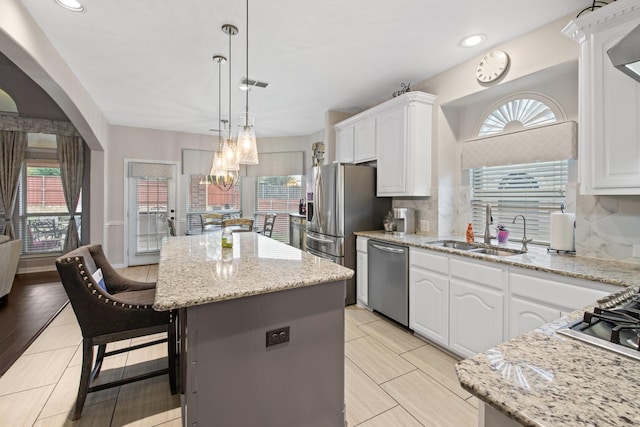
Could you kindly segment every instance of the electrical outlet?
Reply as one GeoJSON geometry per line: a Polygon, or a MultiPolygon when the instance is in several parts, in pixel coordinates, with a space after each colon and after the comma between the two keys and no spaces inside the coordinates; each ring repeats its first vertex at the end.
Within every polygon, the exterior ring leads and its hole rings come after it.
{"type": "Polygon", "coordinates": [[[266,347],[272,346],[284,343],[289,342],[290,334],[290,326],[272,330],[266,332],[266,347]]]}

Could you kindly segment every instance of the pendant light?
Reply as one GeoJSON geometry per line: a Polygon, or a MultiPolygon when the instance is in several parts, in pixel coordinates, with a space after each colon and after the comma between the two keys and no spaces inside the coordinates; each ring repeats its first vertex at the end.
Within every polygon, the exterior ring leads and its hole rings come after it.
{"type": "Polygon", "coordinates": [[[238,34],[238,27],[230,24],[226,24],[222,26],[222,31],[229,36],[229,132],[222,148],[222,154],[227,165],[227,175],[230,177],[235,177],[235,182],[238,182],[238,177],[240,170],[240,164],[238,161],[238,154],[237,145],[233,139],[231,123],[231,36],[238,34]]]}
{"type": "Polygon", "coordinates": [[[225,177],[227,174],[226,162],[224,161],[223,150],[223,142],[221,112],[221,65],[227,62],[227,59],[221,55],[214,55],[213,60],[218,63],[218,126],[217,133],[218,133],[216,149],[214,155],[213,163],[210,172],[210,181],[218,186],[218,183],[223,184],[225,177]]]}
{"type": "Polygon", "coordinates": [[[249,114],[248,100],[249,94],[249,75],[248,71],[249,67],[249,1],[246,0],[246,72],[245,101],[245,112],[240,114],[240,126],[237,143],[237,147],[239,158],[239,163],[244,164],[254,165],[259,163],[255,133],[254,128],[254,124],[255,116],[249,114]]]}

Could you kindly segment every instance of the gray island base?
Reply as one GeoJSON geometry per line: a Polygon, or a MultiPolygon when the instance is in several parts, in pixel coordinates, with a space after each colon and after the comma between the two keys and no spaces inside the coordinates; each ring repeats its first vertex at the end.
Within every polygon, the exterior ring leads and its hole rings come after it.
{"type": "Polygon", "coordinates": [[[354,273],[350,270],[254,233],[234,233],[233,259],[236,264],[231,275],[220,278],[220,262],[225,261],[225,251],[220,249],[218,232],[211,235],[170,238],[163,244],[155,309],[179,309],[182,407],[183,425],[230,426],[344,426],[344,318],[345,280],[354,273]]]}

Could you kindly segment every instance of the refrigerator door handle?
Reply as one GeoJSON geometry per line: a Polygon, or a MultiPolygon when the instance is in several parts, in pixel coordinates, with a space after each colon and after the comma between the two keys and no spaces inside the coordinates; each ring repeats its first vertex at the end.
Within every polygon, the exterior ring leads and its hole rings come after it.
{"type": "Polygon", "coordinates": [[[323,234],[324,230],[322,215],[324,207],[323,192],[323,183],[321,171],[321,167],[318,167],[317,172],[315,185],[316,205],[315,221],[318,227],[318,231],[323,234]]]}
{"type": "Polygon", "coordinates": [[[317,237],[314,236],[308,233],[307,235],[307,239],[315,240],[320,242],[331,243],[331,244],[335,243],[334,240],[329,239],[325,239],[317,237]]]}
{"type": "Polygon", "coordinates": [[[404,253],[405,250],[403,249],[399,249],[383,246],[375,244],[371,244],[376,248],[385,251],[395,253],[404,253]]]}

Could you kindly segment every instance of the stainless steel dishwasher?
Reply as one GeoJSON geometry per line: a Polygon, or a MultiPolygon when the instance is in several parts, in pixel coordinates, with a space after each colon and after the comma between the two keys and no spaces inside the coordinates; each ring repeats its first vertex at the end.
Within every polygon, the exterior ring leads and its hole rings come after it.
{"type": "Polygon", "coordinates": [[[408,327],[408,271],[409,251],[407,247],[369,239],[368,244],[368,297],[369,307],[408,327]]]}

